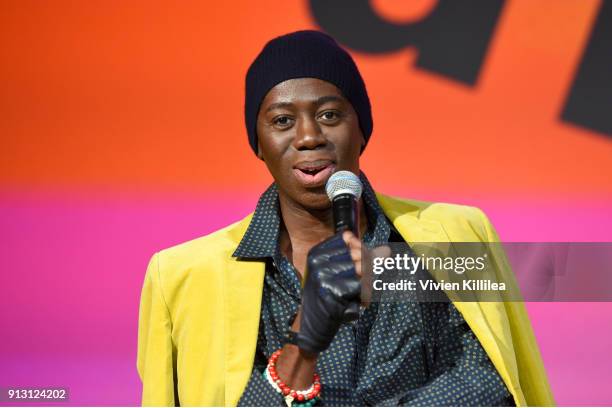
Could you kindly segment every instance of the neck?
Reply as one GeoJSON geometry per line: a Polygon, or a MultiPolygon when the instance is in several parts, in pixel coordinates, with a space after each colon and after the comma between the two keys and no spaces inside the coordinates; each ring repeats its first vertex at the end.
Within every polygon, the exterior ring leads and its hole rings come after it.
{"type": "MultiPolygon", "coordinates": [[[[298,245],[310,248],[318,243],[334,234],[334,227],[333,216],[331,208],[320,210],[306,208],[300,205],[279,192],[279,196],[280,210],[283,223],[283,233],[287,234],[288,242],[294,246],[298,245]]],[[[367,228],[367,220],[365,208],[363,204],[363,199],[358,200],[359,216],[359,238],[362,238],[367,228]]]]}

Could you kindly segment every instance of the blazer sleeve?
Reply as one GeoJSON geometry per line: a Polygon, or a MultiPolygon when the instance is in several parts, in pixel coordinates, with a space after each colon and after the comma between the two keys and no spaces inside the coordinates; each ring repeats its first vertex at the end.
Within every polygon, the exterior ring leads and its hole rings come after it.
{"type": "Polygon", "coordinates": [[[175,397],[176,393],[175,362],[175,348],[172,341],[172,324],[168,308],[164,299],[161,286],[159,266],[159,256],[156,252],[151,259],[146,272],[140,300],[138,331],[137,364],[137,370],[143,385],[142,394],[142,406],[179,406],[179,400],[175,397]]]}

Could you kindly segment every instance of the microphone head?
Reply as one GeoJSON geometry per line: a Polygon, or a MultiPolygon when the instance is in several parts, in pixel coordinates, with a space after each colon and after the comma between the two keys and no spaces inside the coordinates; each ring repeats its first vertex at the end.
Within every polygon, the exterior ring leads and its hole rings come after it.
{"type": "Polygon", "coordinates": [[[363,186],[358,176],[349,171],[342,170],[334,173],[328,180],[326,184],[326,192],[331,202],[334,198],[342,194],[350,194],[354,196],[357,201],[360,197],[363,190],[363,186]]]}

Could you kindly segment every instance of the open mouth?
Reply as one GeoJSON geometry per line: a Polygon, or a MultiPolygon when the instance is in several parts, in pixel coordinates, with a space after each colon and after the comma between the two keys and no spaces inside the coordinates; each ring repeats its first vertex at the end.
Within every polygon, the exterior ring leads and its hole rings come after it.
{"type": "Polygon", "coordinates": [[[313,187],[324,184],[334,171],[335,169],[335,165],[333,161],[329,160],[315,160],[317,161],[301,162],[294,167],[294,173],[299,182],[308,187],[313,187]]]}

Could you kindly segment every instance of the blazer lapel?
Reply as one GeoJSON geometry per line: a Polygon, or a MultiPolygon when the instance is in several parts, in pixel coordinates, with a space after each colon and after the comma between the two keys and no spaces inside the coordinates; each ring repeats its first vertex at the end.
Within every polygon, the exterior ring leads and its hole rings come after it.
{"type": "MultiPolygon", "coordinates": [[[[225,330],[224,334],[225,342],[225,406],[236,406],[248,382],[252,371],[255,354],[259,326],[261,302],[265,269],[265,263],[257,261],[241,261],[231,257],[226,265],[224,288],[225,294],[225,330]]],[[[235,243],[234,248],[238,245],[252,217],[249,216],[228,234],[235,243]]]]}
{"type": "MultiPolygon", "coordinates": [[[[516,358],[512,343],[512,336],[509,330],[509,322],[502,302],[468,302],[454,301],[453,304],[462,315],[480,342],[511,392],[514,396],[517,404],[524,406],[525,402],[517,375],[516,358]]],[[[409,202],[377,194],[380,203],[383,210],[406,241],[411,244],[434,243],[437,250],[445,253],[450,256],[458,256],[456,251],[451,241],[460,242],[467,242],[475,240],[470,236],[450,238],[440,222],[434,220],[421,217],[422,208],[409,202]]],[[[433,249],[432,245],[422,245],[426,249],[433,249]]],[[[433,273],[434,278],[444,275],[433,273]]]]}
{"type": "Polygon", "coordinates": [[[251,374],[255,353],[259,325],[261,301],[263,286],[263,280],[265,272],[265,262],[239,261],[230,261],[226,275],[226,314],[225,318],[226,358],[225,376],[226,380],[226,406],[236,406],[251,374]]]}

